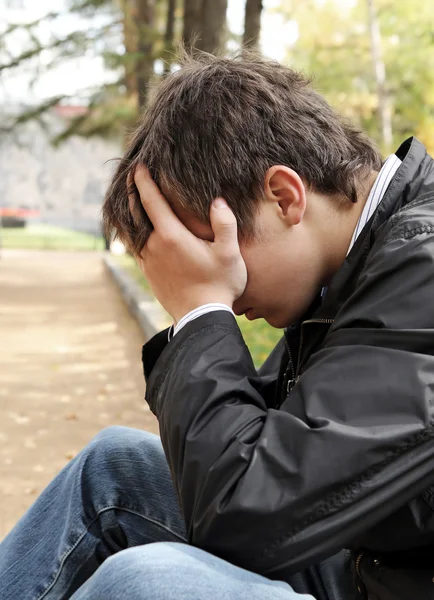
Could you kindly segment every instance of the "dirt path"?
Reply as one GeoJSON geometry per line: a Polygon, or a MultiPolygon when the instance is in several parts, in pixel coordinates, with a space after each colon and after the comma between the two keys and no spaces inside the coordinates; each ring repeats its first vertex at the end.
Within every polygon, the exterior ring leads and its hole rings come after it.
{"type": "Polygon", "coordinates": [[[130,317],[98,254],[2,251],[0,258],[0,539],[4,536],[55,474],[101,429],[114,423],[158,432],[156,421],[143,400],[144,384],[140,360],[143,337],[137,325],[130,317]]]}

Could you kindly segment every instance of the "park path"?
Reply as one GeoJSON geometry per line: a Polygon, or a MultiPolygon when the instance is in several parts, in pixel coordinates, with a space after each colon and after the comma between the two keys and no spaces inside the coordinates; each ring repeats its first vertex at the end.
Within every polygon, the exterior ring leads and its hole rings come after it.
{"type": "Polygon", "coordinates": [[[109,425],[117,424],[158,431],[156,420],[143,400],[144,384],[140,361],[143,336],[136,323],[127,312],[119,293],[103,265],[101,255],[97,253],[73,253],[10,251],[3,250],[0,256],[0,539],[4,536],[51,479],[98,431],[109,425]]]}

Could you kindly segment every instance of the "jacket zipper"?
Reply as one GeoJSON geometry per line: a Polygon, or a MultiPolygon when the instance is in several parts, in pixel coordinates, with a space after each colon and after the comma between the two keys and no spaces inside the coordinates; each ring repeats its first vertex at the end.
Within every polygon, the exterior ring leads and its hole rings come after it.
{"type": "MultiPolygon", "coordinates": [[[[334,322],[334,319],[309,319],[301,323],[300,341],[298,353],[296,369],[294,369],[294,363],[292,359],[292,354],[288,343],[285,334],[285,343],[288,353],[291,366],[291,370],[292,378],[288,379],[286,387],[286,393],[289,394],[295,385],[298,381],[300,377],[300,361],[303,345],[303,327],[305,324],[316,323],[328,323],[330,324],[334,322]]],[[[285,380],[287,376],[289,369],[285,370],[285,380]]]]}
{"type": "Polygon", "coordinates": [[[362,577],[360,571],[360,563],[364,555],[363,552],[359,554],[358,555],[355,560],[355,566],[356,572],[360,580],[362,581],[362,577]]]}
{"type": "Polygon", "coordinates": [[[287,349],[289,360],[289,364],[291,366],[287,368],[284,375],[284,381],[287,379],[286,391],[288,395],[292,388],[295,383],[295,377],[294,364],[293,362],[291,350],[285,335],[284,336],[285,344],[287,349]],[[288,376],[290,369],[291,371],[292,378],[289,378],[288,376]]]}
{"type": "Polygon", "coordinates": [[[364,555],[363,551],[357,555],[357,556],[355,560],[355,568],[356,574],[358,578],[357,587],[357,592],[366,599],[368,597],[364,581],[363,580],[360,567],[364,555]]]}
{"type": "Polygon", "coordinates": [[[298,355],[297,367],[295,375],[295,379],[297,383],[300,376],[299,372],[300,370],[300,359],[302,354],[303,342],[304,341],[303,336],[303,326],[307,324],[316,323],[327,323],[332,324],[334,321],[334,319],[310,319],[303,322],[302,321],[301,328],[300,343],[298,355]]]}

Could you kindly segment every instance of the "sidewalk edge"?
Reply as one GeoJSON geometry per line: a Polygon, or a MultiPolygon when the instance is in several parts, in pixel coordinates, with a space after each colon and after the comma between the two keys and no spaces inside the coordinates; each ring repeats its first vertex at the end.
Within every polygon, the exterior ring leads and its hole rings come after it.
{"type": "Polygon", "coordinates": [[[145,293],[127,272],[114,262],[110,255],[106,253],[102,257],[105,265],[119,289],[120,292],[131,314],[137,321],[146,338],[149,339],[170,325],[167,315],[158,302],[151,296],[145,293]]]}

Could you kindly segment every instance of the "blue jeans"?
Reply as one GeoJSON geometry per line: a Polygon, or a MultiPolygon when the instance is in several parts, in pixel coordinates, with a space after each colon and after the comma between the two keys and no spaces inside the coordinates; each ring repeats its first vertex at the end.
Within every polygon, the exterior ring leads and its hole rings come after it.
{"type": "Polygon", "coordinates": [[[287,582],[273,581],[233,565],[186,543],[186,532],[159,437],[146,432],[122,427],[111,427],[102,431],[56,477],[0,545],[0,599],[5,600],[203,600],[218,598],[229,600],[313,600],[312,596],[296,594],[287,582]]]}

